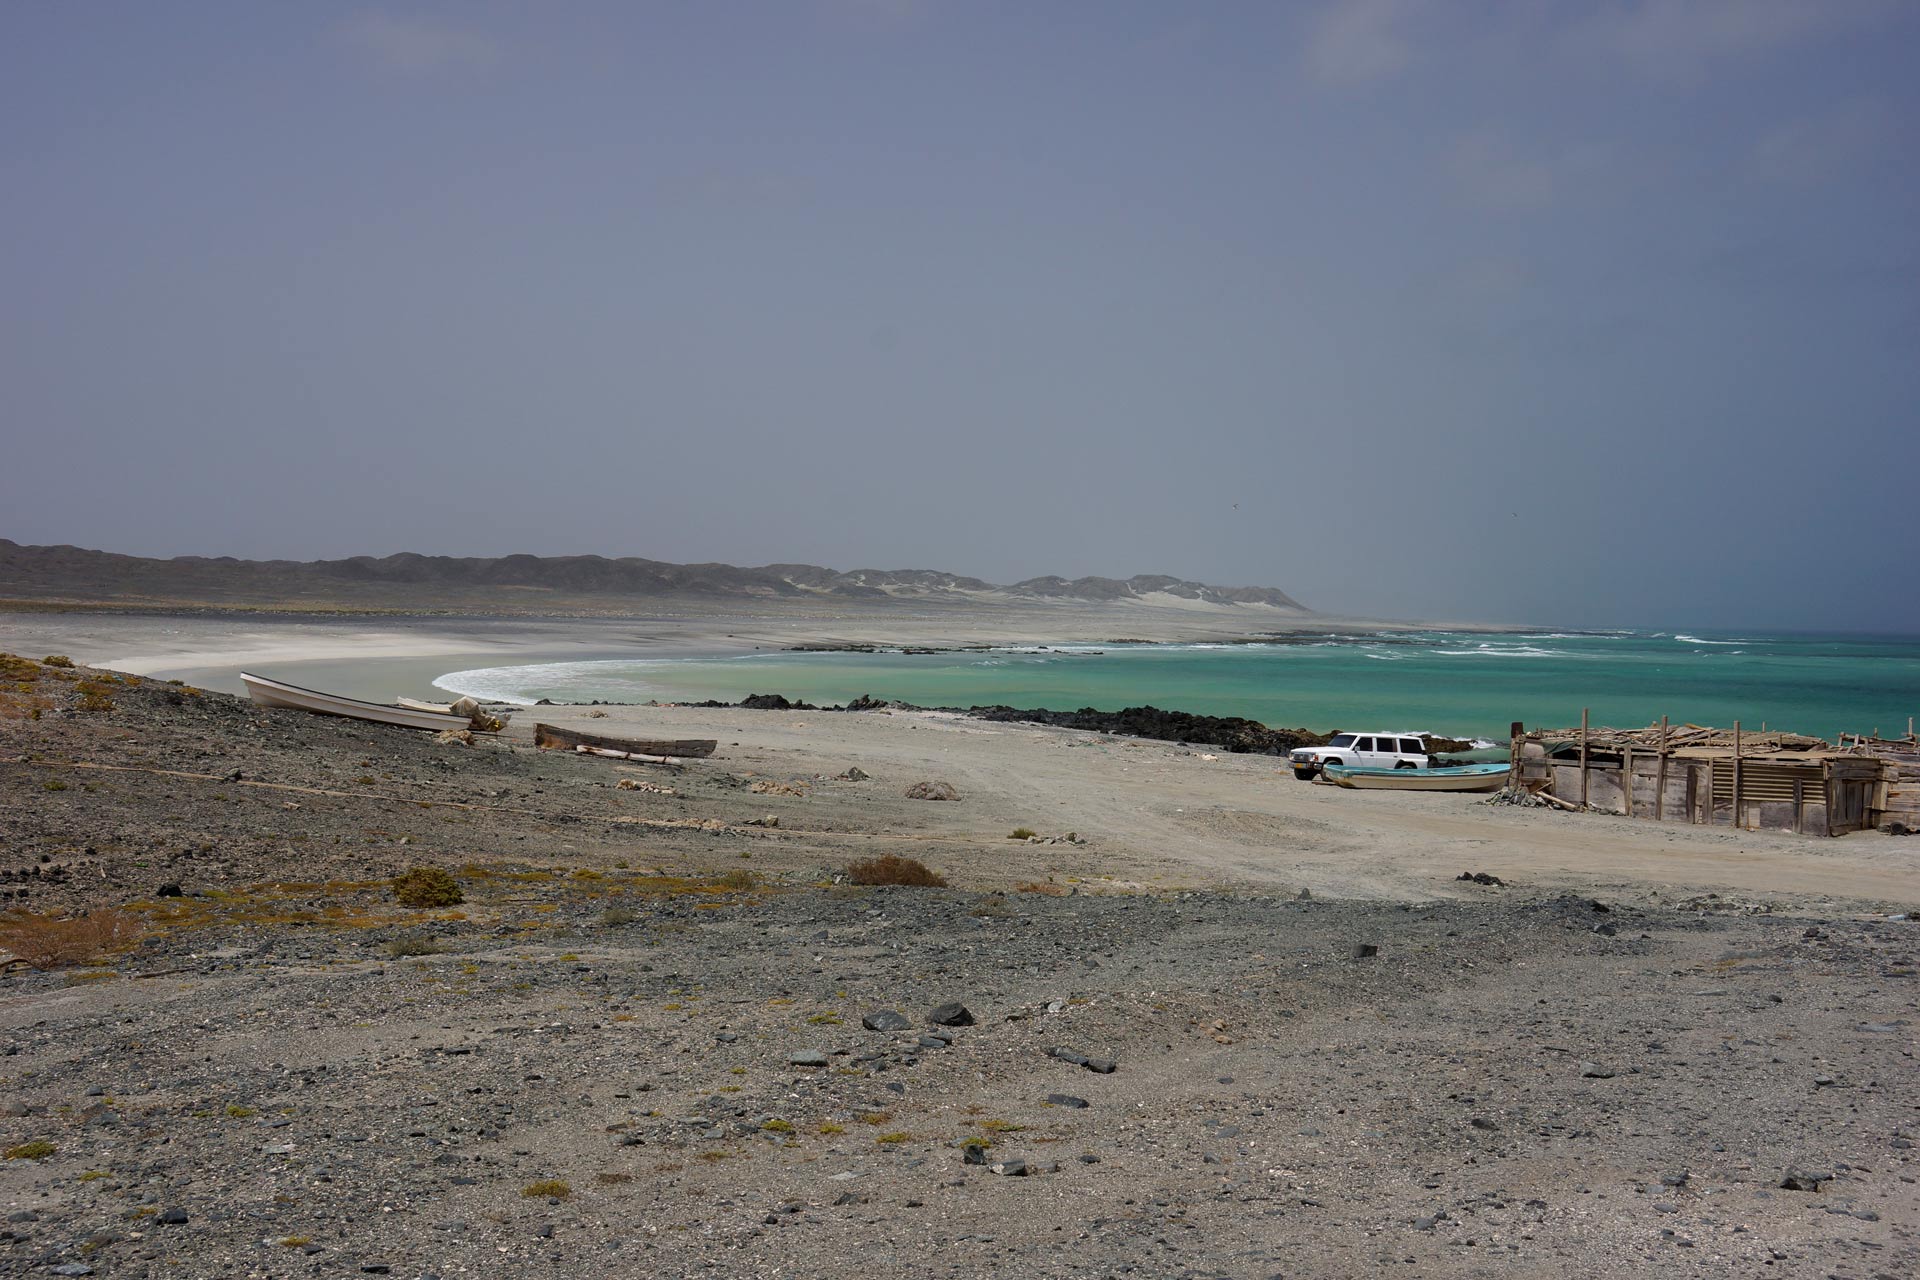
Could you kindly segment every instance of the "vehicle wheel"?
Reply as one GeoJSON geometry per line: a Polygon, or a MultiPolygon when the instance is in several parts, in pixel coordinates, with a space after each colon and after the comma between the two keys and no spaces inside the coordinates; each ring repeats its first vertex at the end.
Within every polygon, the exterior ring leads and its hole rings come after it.
{"type": "Polygon", "coordinates": [[[1310,768],[1308,769],[1297,769],[1293,770],[1294,776],[1299,780],[1303,782],[1313,782],[1319,770],[1310,768]]]}
{"type": "Polygon", "coordinates": [[[1412,763],[1405,761],[1398,761],[1395,766],[1396,769],[1414,769],[1419,767],[1412,763]]]}

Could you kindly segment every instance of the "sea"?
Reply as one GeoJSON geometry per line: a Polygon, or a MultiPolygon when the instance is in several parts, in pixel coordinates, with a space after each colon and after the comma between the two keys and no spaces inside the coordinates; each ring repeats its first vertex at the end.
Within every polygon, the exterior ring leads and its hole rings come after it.
{"type": "Polygon", "coordinates": [[[1905,734],[1920,709],[1920,636],[1637,630],[1494,633],[1435,630],[1282,637],[1260,643],[1040,645],[938,652],[789,652],[647,660],[612,658],[488,667],[447,672],[433,682],[444,691],[516,703],[736,700],[765,692],[826,705],[866,696],[927,706],[1116,710],[1144,704],[1194,713],[1248,717],[1274,727],[1418,731],[1504,743],[1512,721],[1546,729],[1578,726],[1584,708],[1595,726],[1640,727],[1659,721],[1788,730],[1830,738],[1841,733],[1905,734]]]}

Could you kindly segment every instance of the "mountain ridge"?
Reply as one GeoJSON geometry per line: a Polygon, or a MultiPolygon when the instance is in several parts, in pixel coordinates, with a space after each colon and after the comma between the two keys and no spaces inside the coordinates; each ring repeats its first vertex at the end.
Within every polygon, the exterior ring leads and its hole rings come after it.
{"type": "Polygon", "coordinates": [[[423,607],[483,600],[502,603],[488,593],[543,593],[554,598],[608,600],[668,597],[865,602],[1007,601],[1109,603],[1123,601],[1259,607],[1301,615],[1313,613],[1284,592],[1273,587],[1223,587],[1155,573],[1126,578],[1041,576],[1005,586],[936,569],[846,570],[788,562],[748,568],[715,562],[679,564],[636,557],[508,555],[497,557],[432,556],[411,552],[310,561],[240,559],[226,556],[140,557],[67,545],[27,545],[0,537],[0,597],[38,601],[130,598],[185,603],[309,603],[319,598],[348,604],[415,600],[423,607]]]}

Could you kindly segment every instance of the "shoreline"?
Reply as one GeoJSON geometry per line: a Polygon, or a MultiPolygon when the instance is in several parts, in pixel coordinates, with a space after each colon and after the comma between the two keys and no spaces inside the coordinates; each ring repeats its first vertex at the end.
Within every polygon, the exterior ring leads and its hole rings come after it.
{"type": "Polygon", "coordinates": [[[393,664],[377,685],[407,681],[401,693],[431,693],[432,681],[417,681],[429,659],[476,657],[493,666],[574,661],[636,661],[792,653],[950,653],[1001,649],[1198,644],[1245,646],[1309,643],[1331,635],[1380,635],[1434,629],[1489,635],[1521,633],[1523,628],[1486,624],[1437,624],[1330,618],[1290,621],[1283,630],[1259,631],[1272,620],[1229,615],[1217,608],[1192,610],[1132,605],[1102,607],[896,608],[822,614],[799,609],[581,617],[562,615],[339,612],[49,605],[24,611],[0,607],[0,652],[61,653],[88,664],[139,675],[175,678],[238,693],[237,672],[252,665],[294,666],[308,673],[363,663],[393,664]]]}

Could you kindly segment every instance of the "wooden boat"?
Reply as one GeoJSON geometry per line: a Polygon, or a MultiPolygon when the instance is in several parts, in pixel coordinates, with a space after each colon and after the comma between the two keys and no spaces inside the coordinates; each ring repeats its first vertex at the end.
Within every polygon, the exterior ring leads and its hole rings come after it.
{"type": "Polygon", "coordinates": [[[683,740],[656,740],[616,738],[573,731],[537,722],[534,728],[535,744],[542,748],[574,750],[588,749],[596,753],[639,756],[701,758],[711,756],[717,747],[717,740],[709,739],[683,740]]]}
{"type": "Polygon", "coordinates": [[[1328,763],[1323,768],[1324,777],[1338,785],[1352,789],[1369,789],[1474,792],[1495,790],[1504,785],[1510,770],[1509,763],[1481,763],[1450,767],[1409,769],[1348,767],[1328,763]]]}
{"type": "Polygon", "coordinates": [[[241,679],[252,701],[260,706],[288,708],[373,722],[436,731],[467,729],[472,726],[466,717],[399,706],[373,703],[304,688],[243,671],[241,679]]]}

